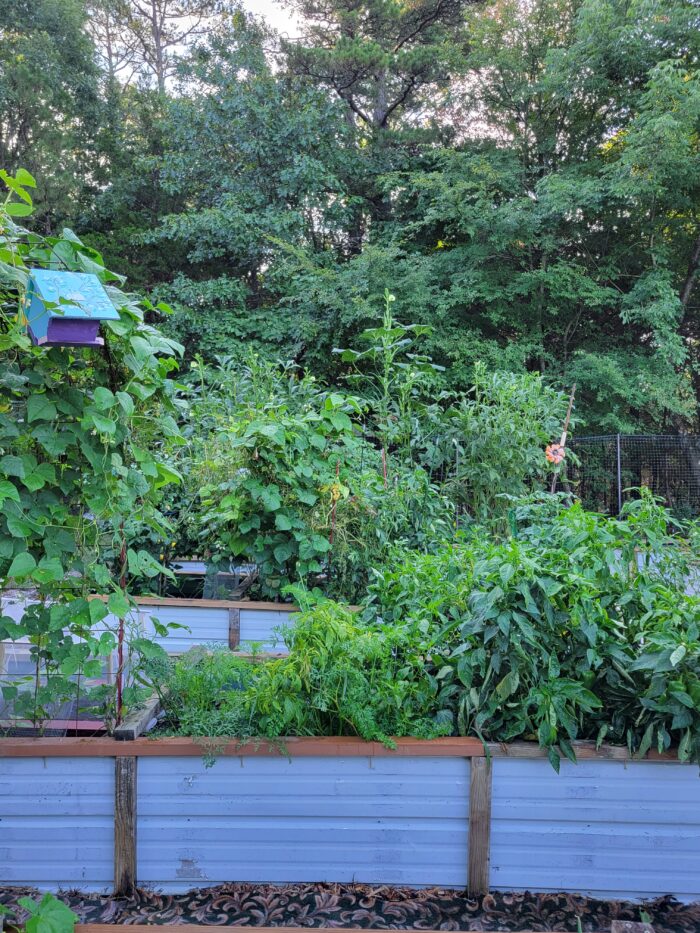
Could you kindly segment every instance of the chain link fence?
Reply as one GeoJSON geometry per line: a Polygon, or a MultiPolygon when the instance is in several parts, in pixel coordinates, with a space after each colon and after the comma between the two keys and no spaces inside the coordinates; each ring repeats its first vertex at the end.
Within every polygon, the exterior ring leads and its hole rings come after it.
{"type": "Polygon", "coordinates": [[[700,516],[700,436],[694,435],[603,435],[576,437],[569,442],[578,462],[568,461],[565,483],[580,498],[585,508],[613,515],[618,515],[625,501],[638,496],[638,487],[647,486],[679,518],[694,518],[700,516]]]}

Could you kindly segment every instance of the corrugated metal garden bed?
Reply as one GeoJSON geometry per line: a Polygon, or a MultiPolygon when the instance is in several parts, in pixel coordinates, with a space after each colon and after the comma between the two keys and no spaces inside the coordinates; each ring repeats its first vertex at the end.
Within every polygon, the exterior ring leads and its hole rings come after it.
{"type": "Polygon", "coordinates": [[[622,748],[577,744],[578,765],[565,762],[557,775],[537,746],[525,743],[484,747],[475,739],[397,740],[395,749],[353,738],[295,738],[251,743],[142,737],[130,742],[96,738],[0,739],[0,878],[7,884],[126,893],[147,884],[174,894],[218,883],[364,882],[404,886],[466,888],[474,895],[493,890],[570,891],[606,898],[643,898],[671,894],[684,901],[700,900],[700,783],[697,766],[679,763],[669,754],[633,761],[622,748]]]}

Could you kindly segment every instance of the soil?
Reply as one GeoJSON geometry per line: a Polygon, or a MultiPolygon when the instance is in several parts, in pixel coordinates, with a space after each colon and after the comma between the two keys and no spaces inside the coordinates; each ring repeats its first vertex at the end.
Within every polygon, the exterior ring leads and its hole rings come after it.
{"type": "MultiPolygon", "coordinates": [[[[700,929],[700,901],[687,906],[668,896],[646,902],[606,901],[570,894],[496,893],[469,900],[463,892],[441,889],[420,890],[382,886],[323,884],[263,885],[238,883],[193,890],[186,894],[166,895],[142,888],[129,898],[88,895],[73,890],[58,895],[83,921],[122,924],[146,923],[153,924],[193,923],[221,926],[300,926],[333,928],[368,927],[383,929],[499,931],[576,931],[580,928],[585,933],[609,933],[613,919],[638,921],[649,918],[656,933],[698,933],[700,929]]],[[[33,889],[0,887],[0,903],[12,906],[21,895],[37,896],[33,889]]]]}

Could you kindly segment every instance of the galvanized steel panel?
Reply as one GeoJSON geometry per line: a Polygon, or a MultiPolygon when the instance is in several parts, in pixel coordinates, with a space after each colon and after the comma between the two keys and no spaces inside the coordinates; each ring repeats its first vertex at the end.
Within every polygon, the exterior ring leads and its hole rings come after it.
{"type": "Polygon", "coordinates": [[[675,763],[598,761],[563,762],[558,776],[546,760],[493,759],[491,885],[493,889],[579,892],[604,897],[645,897],[670,893],[684,900],[700,899],[700,781],[697,767],[675,763]]]}
{"type": "Polygon", "coordinates": [[[162,646],[170,654],[183,653],[196,645],[228,645],[229,616],[227,607],[213,608],[164,605],[165,606],[144,606],[139,609],[146,636],[162,646]],[[163,624],[174,624],[181,626],[170,631],[167,636],[155,635],[152,618],[163,624]]]}
{"type": "Polygon", "coordinates": [[[288,611],[281,611],[254,609],[240,609],[240,639],[242,645],[253,643],[262,643],[261,651],[282,653],[286,651],[283,629],[293,625],[295,614],[288,611]]]}
{"type": "Polygon", "coordinates": [[[113,879],[114,761],[108,758],[0,758],[0,884],[19,886],[34,886],[41,889],[78,888],[87,891],[103,891],[110,887],[113,879]]]}
{"type": "MultiPolygon", "coordinates": [[[[229,611],[227,607],[198,607],[165,605],[141,607],[140,614],[146,636],[163,646],[169,654],[183,653],[195,645],[228,645],[229,635],[229,611]],[[166,636],[155,635],[152,617],[163,623],[175,623],[182,627],[174,629],[166,636]]],[[[284,651],[284,640],[275,630],[290,623],[290,612],[248,608],[240,610],[240,641],[243,646],[247,643],[258,643],[261,651],[284,651]]]]}
{"type": "Polygon", "coordinates": [[[469,767],[467,759],[431,758],[260,758],[220,758],[209,770],[199,758],[142,758],[139,763],[138,883],[154,884],[174,893],[199,885],[235,881],[263,882],[326,881],[458,886],[466,885],[469,767]]]}

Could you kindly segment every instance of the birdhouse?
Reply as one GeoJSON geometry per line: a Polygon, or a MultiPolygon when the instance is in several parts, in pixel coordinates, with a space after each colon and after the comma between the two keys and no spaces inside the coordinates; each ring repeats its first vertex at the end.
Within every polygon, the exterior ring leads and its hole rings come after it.
{"type": "Polygon", "coordinates": [[[24,312],[29,333],[35,344],[46,345],[102,346],[104,342],[99,335],[100,321],[105,320],[119,320],[119,315],[108,297],[104,288],[95,275],[59,270],[35,269],[30,275],[24,312]]]}

